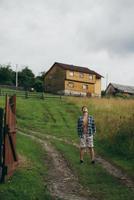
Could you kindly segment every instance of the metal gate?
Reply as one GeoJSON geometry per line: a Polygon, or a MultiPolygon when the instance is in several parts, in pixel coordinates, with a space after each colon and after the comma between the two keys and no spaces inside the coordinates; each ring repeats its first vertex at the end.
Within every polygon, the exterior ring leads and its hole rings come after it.
{"type": "Polygon", "coordinates": [[[0,109],[0,176],[1,182],[3,182],[13,175],[14,170],[15,170],[18,163],[18,158],[16,152],[16,97],[15,95],[11,97],[6,96],[5,113],[3,109],[0,109]]]}

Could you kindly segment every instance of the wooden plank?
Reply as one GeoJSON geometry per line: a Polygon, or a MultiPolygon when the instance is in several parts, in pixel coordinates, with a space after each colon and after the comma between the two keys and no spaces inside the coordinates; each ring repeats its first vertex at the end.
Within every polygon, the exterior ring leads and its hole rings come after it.
{"type": "Polygon", "coordinates": [[[9,98],[6,94],[6,103],[5,110],[4,131],[4,163],[3,172],[4,180],[6,180],[11,176],[12,176],[17,165],[18,157],[17,158],[16,147],[16,97],[15,95],[9,98]]]}
{"type": "Polygon", "coordinates": [[[4,111],[1,107],[0,109],[0,183],[2,181],[2,177],[3,163],[3,115],[4,111]]]}

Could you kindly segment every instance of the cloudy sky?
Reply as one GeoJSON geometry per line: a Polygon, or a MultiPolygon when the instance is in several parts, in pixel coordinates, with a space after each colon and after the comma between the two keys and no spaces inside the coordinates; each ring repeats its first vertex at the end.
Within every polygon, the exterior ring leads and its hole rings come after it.
{"type": "MultiPolygon", "coordinates": [[[[129,85],[134,85],[134,27],[133,23],[134,17],[134,0],[0,0],[0,64],[4,64],[11,63],[14,70],[15,68],[15,63],[19,65],[20,71],[23,65],[28,65],[37,76],[42,71],[48,70],[55,61],[81,66],[88,67],[106,77],[108,73],[108,82],[112,82],[129,85]]],[[[106,82],[106,78],[103,78],[102,88],[105,88],[106,82]]]]}

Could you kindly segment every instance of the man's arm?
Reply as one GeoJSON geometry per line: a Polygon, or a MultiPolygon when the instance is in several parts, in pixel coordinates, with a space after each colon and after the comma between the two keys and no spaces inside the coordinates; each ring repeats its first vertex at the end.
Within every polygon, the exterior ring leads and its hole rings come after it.
{"type": "Polygon", "coordinates": [[[80,116],[77,122],[77,128],[78,136],[81,137],[81,136],[82,132],[81,134],[82,129],[81,124],[81,119],[80,116]]]}
{"type": "Polygon", "coordinates": [[[92,126],[93,134],[97,133],[96,132],[96,127],[95,122],[93,116],[92,118],[92,126]]]}

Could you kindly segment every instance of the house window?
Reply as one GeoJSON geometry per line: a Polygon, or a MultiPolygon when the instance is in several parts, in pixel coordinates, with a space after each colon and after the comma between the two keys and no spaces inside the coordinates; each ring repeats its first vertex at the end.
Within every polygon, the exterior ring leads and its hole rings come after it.
{"type": "Polygon", "coordinates": [[[79,75],[80,78],[83,78],[84,76],[84,74],[80,72],[79,75]]]}
{"type": "Polygon", "coordinates": [[[69,74],[70,76],[74,76],[74,72],[72,71],[70,71],[69,74]]]}
{"type": "Polygon", "coordinates": [[[88,89],[88,85],[87,84],[83,84],[83,90],[87,90],[88,89]]]}
{"type": "Polygon", "coordinates": [[[89,75],[89,80],[93,80],[93,75],[89,75]]]}
{"type": "Polygon", "coordinates": [[[72,82],[68,82],[68,86],[71,88],[74,88],[74,83],[72,82]]]}

